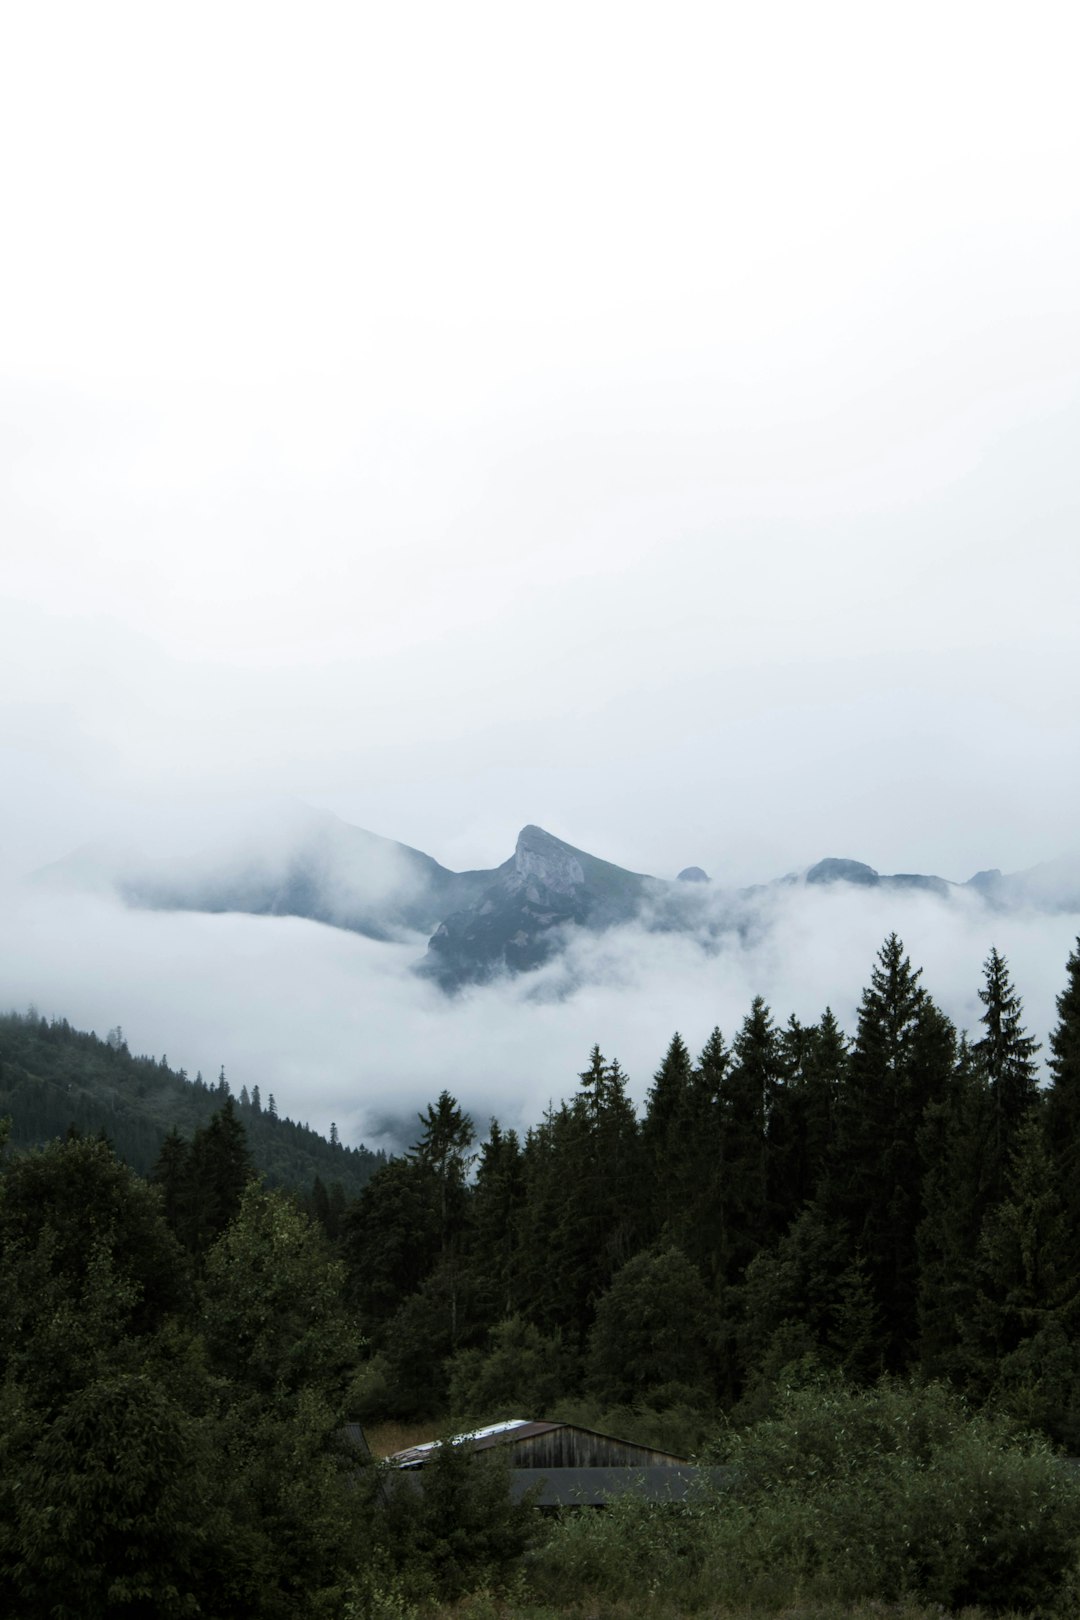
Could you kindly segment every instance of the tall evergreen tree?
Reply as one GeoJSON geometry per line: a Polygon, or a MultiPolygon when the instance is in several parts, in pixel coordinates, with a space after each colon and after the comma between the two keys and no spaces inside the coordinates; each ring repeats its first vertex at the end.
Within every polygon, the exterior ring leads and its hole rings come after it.
{"type": "Polygon", "coordinates": [[[512,1314],[520,1297],[519,1256],[521,1241],[520,1217],[526,1188],[522,1150],[515,1131],[503,1132],[497,1120],[492,1118],[488,1138],[481,1146],[475,1182],[471,1192],[468,1214],[469,1267],[474,1277],[474,1293],[480,1313],[489,1325],[512,1314]]]}
{"type": "Polygon", "coordinates": [[[206,1127],[196,1130],[192,1143],[189,1162],[192,1180],[192,1226],[188,1234],[189,1245],[199,1254],[221,1235],[238,1213],[245,1187],[254,1174],[244,1129],[233,1098],[226,1095],[223,1106],[217,1110],[206,1127]]]}
{"type": "Polygon", "coordinates": [[[1080,941],[1078,937],[1075,948],[1068,958],[1066,987],[1057,997],[1058,1022],[1050,1036],[1048,1066],[1052,1076],[1046,1100],[1046,1119],[1049,1153],[1058,1191],[1063,1203],[1072,1241],[1080,1241],[1080,941]]]}
{"type": "Polygon", "coordinates": [[[964,1325],[972,1312],[977,1286],[977,1253],[987,1208],[985,1165],[989,1112],[989,1091],[982,1065],[975,1059],[966,1036],[960,1042],[953,1080],[943,1097],[927,1106],[918,1138],[923,1167],[922,1196],[923,1215],[917,1232],[918,1276],[918,1360],[924,1376],[964,1381],[967,1362],[963,1344],[964,1325]]]}
{"type": "Polygon", "coordinates": [[[821,1190],[835,1142],[837,1100],[843,1084],[848,1061],[848,1042],[829,1007],[816,1025],[803,1025],[793,1016],[780,1036],[781,1058],[785,1080],[774,1101],[771,1135],[772,1197],[775,1219],[782,1230],[821,1190]]]}
{"type": "Polygon", "coordinates": [[[689,1052],[677,1031],[672,1038],[662,1064],[655,1074],[647,1099],[641,1130],[643,1157],[654,1230],[673,1233],[686,1192],[684,1173],[694,1125],[693,1088],[693,1067],[689,1052]]]}
{"type": "Polygon", "coordinates": [[[720,1093],[720,1123],[722,1178],[718,1189],[723,1277],[735,1283],[774,1227],[770,1198],[769,1132],[783,1082],[783,1060],[779,1038],[766,1002],[758,995],[733,1042],[732,1061],[724,1077],[720,1093]]]}
{"type": "Polygon", "coordinates": [[[883,1323],[886,1364],[896,1371],[904,1367],[916,1324],[918,1285],[917,1233],[924,1213],[922,1190],[924,1163],[920,1134],[928,1106],[945,1101],[954,1075],[956,1043],[954,1029],[920,984],[921,970],[913,970],[895,933],[885,940],[861,1003],[857,1031],[845,1085],[838,1102],[836,1151],[830,1181],[830,1199],[835,1213],[846,1222],[865,1259],[883,1323]]]}
{"type": "Polygon", "coordinates": [[[418,1116],[423,1128],[419,1140],[409,1149],[409,1157],[417,1164],[431,1171],[437,1187],[444,1248],[449,1247],[460,1230],[464,1212],[466,1178],[470,1161],[469,1151],[475,1138],[473,1122],[445,1089],[435,1103],[418,1116]]]}
{"type": "Polygon", "coordinates": [[[540,1328],[561,1329],[579,1340],[587,1329],[596,1301],[617,1269],[633,1254],[644,1222],[641,1204],[642,1170],[639,1129],[618,1061],[607,1062],[595,1046],[573,1101],[549,1113],[542,1125],[527,1136],[524,1159],[527,1204],[523,1212],[523,1271],[528,1280],[526,1310],[540,1328]]]}
{"type": "Polygon", "coordinates": [[[985,1009],[981,1019],[985,1034],[973,1045],[972,1053],[986,1088],[988,1107],[983,1180],[987,1205],[996,1204],[1005,1194],[1009,1166],[1018,1132],[1038,1096],[1038,1075],[1035,1057],[1040,1045],[1025,1032],[1022,1023],[1022,1003],[1011,982],[1005,958],[993,947],[984,965],[985,985],[978,993],[985,1009]]]}

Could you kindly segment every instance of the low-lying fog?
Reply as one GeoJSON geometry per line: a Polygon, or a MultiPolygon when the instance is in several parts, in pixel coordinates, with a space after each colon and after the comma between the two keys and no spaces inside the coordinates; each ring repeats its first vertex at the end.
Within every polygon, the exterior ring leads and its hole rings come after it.
{"type": "Polygon", "coordinates": [[[623,1063],[639,1104],[676,1028],[696,1053],[716,1023],[730,1039],[757,992],[766,996],[777,1020],[816,1018],[828,1003],[850,1032],[881,941],[895,928],[930,992],[962,1029],[977,1026],[982,964],[992,942],[1008,957],[1030,1031],[1045,1043],[1080,923],[1077,915],[993,914],[972,896],[943,903],[932,895],[887,893],[840,886],[772,890],[761,900],[748,943],[728,933],[706,950],[695,935],[651,932],[641,925],[571,939],[566,956],[540,972],[447,997],[412,972],[427,940],[388,945],[299,919],[128,910],[115,900],[58,890],[10,888],[0,916],[0,981],[11,1004],[103,1033],[119,1022],[133,1051],[167,1056],[171,1066],[215,1078],[222,1063],[234,1090],[257,1083],[284,1113],[326,1131],[334,1119],[345,1141],[397,1148],[413,1139],[416,1112],[446,1087],[483,1127],[491,1114],[520,1129],[537,1120],[547,1103],[571,1093],[593,1043],[623,1063]]]}

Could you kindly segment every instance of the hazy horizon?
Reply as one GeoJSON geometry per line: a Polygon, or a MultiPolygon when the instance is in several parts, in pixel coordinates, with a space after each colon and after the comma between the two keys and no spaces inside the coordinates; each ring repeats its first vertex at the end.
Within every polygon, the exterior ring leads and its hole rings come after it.
{"type": "MultiPolygon", "coordinates": [[[[1080,129],[1065,8],[1034,3],[1017,22],[972,3],[911,5],[897,18],[843,0],[758,7],[549,5],[541,16],[488,3],[272,12],[248,3],[167,15],[116,0],[88,9],[52,2],[4,18],[0,71],[1,190],[8,248],[0,265],[0,995],[106,1028],[119,1022],[190,1068],[278,1065],[285,1112],[407,1112],[443,1085],[489,1102],[544,1092],[597,1038],[644,1081],[674,1026],[730,1023],[755,974],[782,1017],[818,995],[820,961],[856,996],[891,925],[963,1010],[989,943],[982,922],[818,909],[784,918],[791,942],[715,964],[622,934],[619,960],[588,958],[591,989],[543,1012],[519,987],[445,1009],[422,998],[399,960],[303,925],[139,915],[102,903],[28,900],[24,875],[96,840],[179,846],[295,799],[427,852],[454,871],[499,863],[526,822],[633,871],[668,875],[697,864],[725,888],[768,880],[831,855],[962,881],[991,866],[1013,873],[1076,850],[1080,773],[1080,479],[1080,129]]],[[[1063,920],[1028,920],[1000,940],[1043,1039],[1068,952],[1063,920]]]]}

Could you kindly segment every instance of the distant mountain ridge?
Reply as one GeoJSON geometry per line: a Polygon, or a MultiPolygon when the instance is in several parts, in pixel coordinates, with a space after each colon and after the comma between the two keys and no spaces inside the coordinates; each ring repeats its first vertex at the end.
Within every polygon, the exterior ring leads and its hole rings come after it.
{"type": "Polygon", "coordinates": [[[784,887],[842,885],[895,891],[921,891],[945,901],[965,895],[997,910],[1080,911],[1080,859],[1067,857],[1015,874],[983,870],[963,884],[919,873],[881,874],[867,863],[829,856],[806,869],[748,889],[726,891],[712,884],[701,867],[686,867],[672,880],[626,870],[571,845],[533,824],[521,829],[512,857],[493,869],[453,872],[422,851],[351,825],[327,812],[309,811],[293,817],[287,827],[260,831],[238,849],[235,844],[179,859],[150,861],[86,846],[38,874],[39,881],[109,891],[128,905],[150,909],[299,917],[385,941],[408,941],[423,933],[430,942],[417,968],[447,991],[538,968],[558,955],[574,929],[595,933],[635,920],[665,931],[699,928],[704,907],[734,928],[756,897],[784,887]]]}

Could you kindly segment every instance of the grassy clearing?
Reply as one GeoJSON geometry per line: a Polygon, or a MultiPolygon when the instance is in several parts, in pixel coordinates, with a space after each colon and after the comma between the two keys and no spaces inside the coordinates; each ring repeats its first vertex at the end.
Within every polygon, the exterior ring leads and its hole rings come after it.
{"type": "MultiPolygon", "coordinates": [[[[496,1597],[487,1592],[478,1592],[452,1606],[441,1607],[425,1616],[423,1620],[686,1620],[687,1611],[655,1595],[644,1595],[639,1599],[605,1600],[597,1597],[564,1608],[496,1597]]],[[[937,1606],[867,1602],[851,1605],[795,1602],[777,1608],[741,1605],[710,1606],[695,1611],[695,1620],[943,1620],[944,1611],[937,1606]]],[[[1031,1620],[1013,1613],[989,1616],[985,1610],[966,1607],[950,1616],[950,1620],[1031,1620]]]]}
{"type": "Polygon", "coordinates": [[[422,1423],[406,1423],[390,1421],[364,1428],[365,1436],[372,1454],[375,1458],[385,1458],[399,1451],[418,1444],[425,1443],[437,1437],[430,1421],[422,1423]]]}

